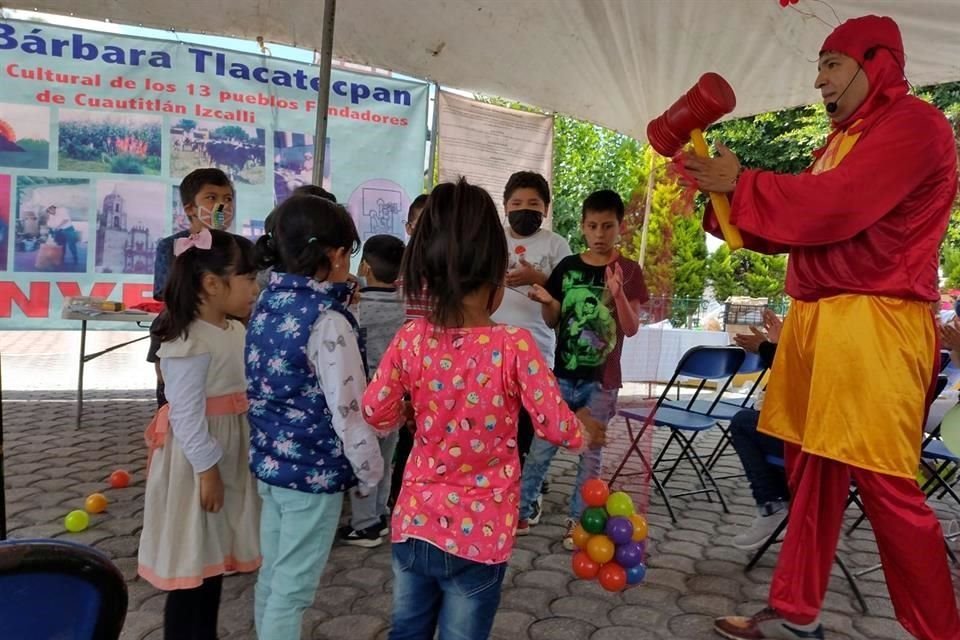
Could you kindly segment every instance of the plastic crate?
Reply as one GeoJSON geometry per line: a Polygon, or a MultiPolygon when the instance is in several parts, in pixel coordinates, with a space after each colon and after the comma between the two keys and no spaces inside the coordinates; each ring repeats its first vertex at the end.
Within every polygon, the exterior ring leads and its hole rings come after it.
{"type": "Polygon", "coordinates": [[[762,327],[764,323],[763,318],[763,311],[768,305],[768,298],[732,297],[726,300],[723,317],[725,330],[732,335],[740,333],[749,333],[750,327],[762,327]]]}

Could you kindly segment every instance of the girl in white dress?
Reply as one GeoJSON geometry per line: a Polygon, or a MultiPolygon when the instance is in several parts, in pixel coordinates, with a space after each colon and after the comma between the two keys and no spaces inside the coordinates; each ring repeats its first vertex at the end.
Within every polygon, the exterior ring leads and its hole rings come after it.
{"type": "Polygon", "coordinates": [[[165,293],[167,312],[155,330],[162,343],[159,353],[168,401],[148,428],[146,436],[151,452],[145,494],[144,521],[138,557],[138,574],[159,589],[168,591],[164,622],[164,640],[216,640],[218,611],[224,572],[254,572],[260,565],[258,533],[260,502],[248,465],[249,431],[243,357],[245,336],[244,325],[230,318],[248,318],[257,294],[253,248],[248,240],[222,231],[206,230],[175,242],[175,260],[165,293]]]}

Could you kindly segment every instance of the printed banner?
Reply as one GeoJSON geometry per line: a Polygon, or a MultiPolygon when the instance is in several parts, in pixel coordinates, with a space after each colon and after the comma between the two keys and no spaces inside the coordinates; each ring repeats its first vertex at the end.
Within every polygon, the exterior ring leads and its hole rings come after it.
{"type": "MultiPolygon", "coordinates": [[[[457,180],[460,176],[487,189],[503,216],[503,191],[509,176],[518,171],[537,171],[552,184],[553,140],[553,116],[525,112],[484,103],[441,91],[439,102],[439,177],[441,182],[457,180]]],[[[550,229],[553,217],[549,214],[543,225],[550,229]]]]}
{"type": "MultiPolygon", "coordinates": [[[[157,241],[186,227],[177,187],[183,176],[197,168],[215,166],[225,171],[236,185],[236,231],[253,239],[261,235],[265,216],[297,186],[312,182],[315,122],[317,115],[318,68],[309,65],[183,43],[103,34],[20,21],[0,22],[0,329],[73,327],[76,323],[59,320],[64,296],[101,295],[131,306],[152,298],[152,273],[157,241]]],[[[409,201],[422,191],[428,93],[427,83],[333,70],[323,182],[353,214],[362,238],[385,233],[402,237],[409,201]]]]}

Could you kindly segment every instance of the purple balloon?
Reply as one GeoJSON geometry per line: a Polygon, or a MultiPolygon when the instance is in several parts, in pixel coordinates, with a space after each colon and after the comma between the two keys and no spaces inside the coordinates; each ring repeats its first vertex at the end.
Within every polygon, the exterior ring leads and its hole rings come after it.
{"type": "Polygon", "coordinates": [[[606,535],[617,545],[622,545],[631,542],[634,527],[631,521],[625,517],[612,517],[607,520],[605,531],[606,535]]]}
{"type": "Polygon", "coordinates": [[[641,563],[626,570],[627,580],[627,585],[635,585],[643,581],[646,571],[646,566],[641,563]]]}
{"type": "Polygon", "coordinates": [[[629,543],[620,545],[616,548],[615,555],[615,561],[625,569],[630,569],[642,563],[643,559],[643,550],[641,543],[629,542],[629,543]]]}

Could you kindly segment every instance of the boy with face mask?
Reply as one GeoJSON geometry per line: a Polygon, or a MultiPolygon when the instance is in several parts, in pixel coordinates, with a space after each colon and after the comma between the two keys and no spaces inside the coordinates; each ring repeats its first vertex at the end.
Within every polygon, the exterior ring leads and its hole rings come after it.
{"type": "MultiPolygon", "coordinates": [[[[162,302],[167,279],[174,257],[173,251],[176,240],[196,234],[205,229],[232,230],[234,218],[234,189],[232,183],[223,171],[213,168],[203,168],[195,170],[183,178],[179,188],[182,206],[190,224],[189,229],[180,231],[160,240],[157,244],[154,271],[154,287],[153,296],[156,301],[162,302]]],[[[151,326],[150,348],[147,357],[148,362],[154,363],[157,373],[157,388],[156,392],[158,407],[166,404],[163,381],[160,375],[159,362],[156,353],[160,346],[160,340],[153,336],[153,326],[151,326]]]]}
{"type": "MultiPolygon", "coordinates": [[[[504,209],[507,219],[505,230],[508,246],[509,258],[503,301],[493,317],[496,322],[526,329],[531,332],[543,357],[552,369],[554,363],[556,332],[544,323],[539,304],[525,296],[532,285],[544,285],[557,264],[572,253],[567,240],[548,229],[541,228],[551,202],[549,187],[544,177],[536,172],[523,171],[515,173],[509,178],[504,191],[504,209]]],[[[531,445],[534,431],[528,414],[521,408],[518,427],[518,450],[521,468],[531,445]]],[[[539,502],[535,506],[536,513],[529,520],[534,524],[540,521],[539,502]]]]}

